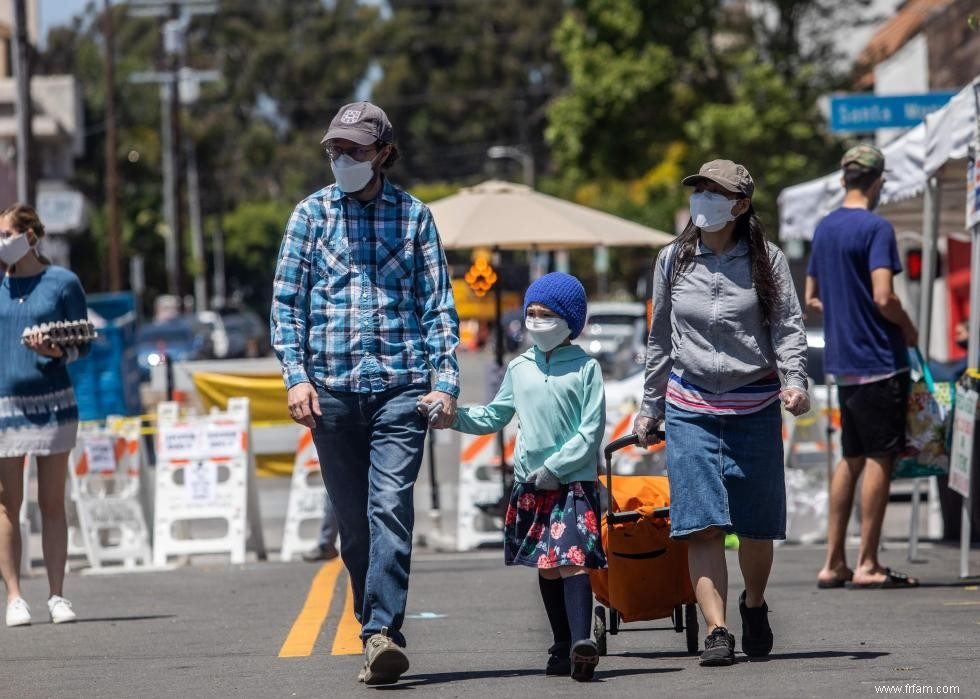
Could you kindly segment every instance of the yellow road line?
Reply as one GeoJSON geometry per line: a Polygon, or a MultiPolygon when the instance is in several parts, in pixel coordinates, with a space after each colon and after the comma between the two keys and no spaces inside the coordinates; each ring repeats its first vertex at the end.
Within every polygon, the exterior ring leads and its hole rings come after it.
{"type": "Polygon", "coordinates": [[[341,560],[337,558],[324,564],[317,573],[313,581],[304,605],[293,625],[279,652],[278,657],[307,657],[311,655],[323,623],[327,615],[334,592],[335,584],[342,565],[341,560]]]}
{"type": "Polygon", "coordinates": [[[344,608],[338,623],[332,649],[332,655],[353,655],[363,653],[363,648],[360,636],[361,628],[354,615],[352,588],[348,581],[344,608]]]}
{"type": "Polygon", "coordinates": [[[980,606],[980,601],[961,601],[959,602],[944,602],[942,606],[980,606]]]}

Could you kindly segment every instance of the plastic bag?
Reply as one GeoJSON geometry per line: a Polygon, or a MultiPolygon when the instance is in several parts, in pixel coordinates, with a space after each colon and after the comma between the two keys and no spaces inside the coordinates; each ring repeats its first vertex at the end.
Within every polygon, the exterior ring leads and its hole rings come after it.
{"type": "Polygon", "coordinates": [[[922,376],[912,384],[908,402],[906,432],[906,448],[893,468],[892,479],[914,478],[948,474],[950,461],[949,455],[950,449],[951,425],[955,393],[955,384],[951,382],[934,382],[930,371],[917,348],[913,355],[920,368],[922,376]]]}

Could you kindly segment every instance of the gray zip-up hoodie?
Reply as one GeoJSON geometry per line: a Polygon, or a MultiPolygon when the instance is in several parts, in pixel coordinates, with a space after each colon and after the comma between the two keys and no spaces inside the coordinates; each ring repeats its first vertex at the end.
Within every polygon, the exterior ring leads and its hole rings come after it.
{"type": "Polygon", "coordinates": [[[770,324],[765,323],[756,291],[752,284],[748,243],[743,238],[728,252],[717,255],[699,241],[694,261],[671,284],[667,277],[667,266],[673,264],[674,244],[664,248],[658,256],[654,270],[652,326],[647,348],[644,396],[640,414],[658,420],[663,418],[666,389],[670,371],[711,393],[724,393],[761,379],[778,369],[786,386],[807,390],[806,355],[807,345],[801,310],[785,256],[774,244],[767,244],[778,294],[777,304],[770,324]]]}

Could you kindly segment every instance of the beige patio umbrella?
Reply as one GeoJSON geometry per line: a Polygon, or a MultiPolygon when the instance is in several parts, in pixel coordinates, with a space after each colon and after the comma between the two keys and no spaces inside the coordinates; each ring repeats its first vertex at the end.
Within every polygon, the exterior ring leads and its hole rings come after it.
{"type": "Polygon", "coordinates": [[[527,186],[503,181],[490,180],[429,204],[443,244],[447,248],[552,249],[604,246],[661,247],[673,242],[674,236],[610,214],[535,191],[527,186]]]}

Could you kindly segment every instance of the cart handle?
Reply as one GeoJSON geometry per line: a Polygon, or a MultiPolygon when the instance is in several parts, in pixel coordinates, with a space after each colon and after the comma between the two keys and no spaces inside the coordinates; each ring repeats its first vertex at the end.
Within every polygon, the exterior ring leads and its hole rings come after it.
{"type": "MultiPolygon", "coordinates": [[[[613,453],[630,446],[635,446],[639,444],[639,437],[635,432],[625,436],[611,442],[604,448],[604,455],[607,460],[611,459],[613,453]]],[[[658,440],[665,440],[665,433],[663,429],[655,431],[658,440]]]]}

